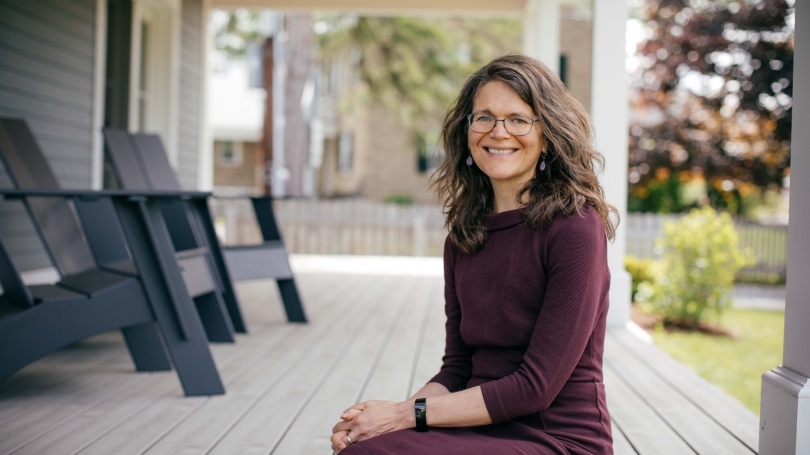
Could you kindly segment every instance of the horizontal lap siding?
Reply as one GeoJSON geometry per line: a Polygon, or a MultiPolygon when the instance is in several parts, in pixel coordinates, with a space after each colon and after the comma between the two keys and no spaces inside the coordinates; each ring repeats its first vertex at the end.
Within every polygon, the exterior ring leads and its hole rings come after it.
{"type": "Polygon", "coordinates": [[[179,90],[178,160],[177,172],[182,186],[187,189],[195,189],[199,187],[198,176],[199,162],[201,153],[200,130],[202,112],[201,87],[203,62],[202,57],[203,34],[202,11],[202,0],[182,0],[181,58],[179,90]]]}
{"type": "MultiPolygon", "coordinates": [[[[26,120],[61,185],[66,188],[90,188],[91,181],[94,56],[96,0],[0,0],[0,116],[21,118],[26,120]]],[[[50,262],[21,203],[0,201],[0,232],[17,266],[22,270],[27,270],[51,266],[50,262]]],[[[11,188],[11,180],[0,163],[0,187],[11,188]]]]}

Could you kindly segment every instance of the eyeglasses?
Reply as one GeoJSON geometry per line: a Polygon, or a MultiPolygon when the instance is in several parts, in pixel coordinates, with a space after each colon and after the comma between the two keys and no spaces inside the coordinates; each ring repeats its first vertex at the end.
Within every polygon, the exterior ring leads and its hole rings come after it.
{"type": "Polygon", "coordinates": [[[467,116],[468,122],[471,129],[478,133],[488,133],[494,129],[497,122],[503,122],[504,127],[509,134],[513,136],[523,136],[529,134],[533,128],[533,124],[540,120],[527,117],[516,116],[504,119],[499,119],[486,114],[472,113],[467,116]]]}

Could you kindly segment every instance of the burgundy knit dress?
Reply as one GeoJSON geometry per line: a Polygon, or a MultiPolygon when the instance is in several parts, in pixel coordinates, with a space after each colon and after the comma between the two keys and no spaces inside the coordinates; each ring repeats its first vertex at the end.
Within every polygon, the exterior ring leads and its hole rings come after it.
{"type": "Polygon", "coordinates": [[[612,454],[612,438],[602,373],[602,362],[610,277],[607,262],[605,226],[596,210],[589,206],[580,213],[566,217],[558,213],[550,226],[541,230],[527,231],[524,216],[517,210],[486,216],[487,242],[483,249],[473,254],[462,253],[448,239],[444,249],[446,316],[446,349],[441,370],[431,381],[442,384],[452,392],[480,385],[493,425],[464,428],[432,428],[423,434],[412,429],[389,433],[353,444],[343,451],[346,455],[369,454],[612,454]]]}

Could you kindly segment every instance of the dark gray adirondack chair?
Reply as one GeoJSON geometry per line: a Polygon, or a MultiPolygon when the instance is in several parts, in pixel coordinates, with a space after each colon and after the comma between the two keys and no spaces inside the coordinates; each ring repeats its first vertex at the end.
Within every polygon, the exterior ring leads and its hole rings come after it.
{"type": "MultiPolygon", "coordinates": [[[[144,197],[134,201],[126,197],[111,198],[88,191],[84,198],[62,193],[24,121],[0,118],[0,157],[14,182],[38,233],[62,279],[54,285],[25,286],[5,244],[0,238],[0,284],[4,288],[0,300],[0,380],[48,353],[102,331],[121,329],[137,371],[169,370],[174,364],[186,395],[204,395],[223,394],[224,390],[206,342],[203,329],[190,297],[172,286],[172,281],[180,280],[177,265],[166,261],[161,252],[170,241],[154,202],[144,197]],[[96,262],[82,230],[67,200],[72,199],[77,212],[86,215],[85,222],[102,223],[125,240],[123,246],[133,253],[133,270],[140,272],[136,275],[101,269],[96,262]],[[49,192],[48,197],[24,197],[26,193],[49,192]]],[[[15,190],[0,190],[8,199],[15,190]]]]}
{"type": "MultiPolygon", "coordinates": [[[[165,220],[179,261],[185,270],[195,270],[199,278],[205,278],[205,289],[214,289],[221,308],[227,313],[235,332],[246,333],[246,325],[237,301],[227,270],[223,267],[219,244],[210,244],[193,211],[197,204],[182,200],[165,200],[160,202],[159,206],[165,220]]],[[[144,170],[137,150],[132,142],[131,135],[124,130],[107,128],[104,132],[107,152],[119,185],[125,190],[150,191],[160,190],[169,191],[181,191],[180,185],[154,185],[144,170]]],[[[177,183],[167,161],[166,168],[158,170],[153,177],[177,183]]],[[[207,210],[207,205],[203,199],[201,203],[207,210]]]]}
{"type": "MultiPolygon", "coordinates": [[[[167,223],[174,221],[176,232],[192,232],[210,247],[214,261],[224,286],[223,294],[233,296],[231,305],[238,311],[231,280],[245,280],[263,278],[275,278],[284,304],[288,320],[292,322],[306,322],[306,315],[296,287],[286,251],[275,218],[270,197],[252,197],[251,201],[264,241],[257,245],[243,245],[222,248],[217,239],[209,209],[205,201],[194,201],[185,212],[185,216],[179,212],[176,216],[167,216],[167,223]]],[[[140,164],[144,179],[152,190],[175,190],[180,188],[179,182],[172,170],[163,147],[158,136],[147,134],[129,134],[120,130],[106,129],[105,136],[113,167],[120,181],[131,179],[132,169],[140,164]],[[130,139],[128,145],[124,138],[130,139]]]]}
{"type": "MultiPolygon", "coordinates": [[[[204,251],[189,251],[177,257],[182,276],[181,283],[173,283],[177,287],[185,287],[194,299],[209,341],[233,343],[234,339],[234,328],[207,263],[204,251]]],[[[18,181],[18,188],[33,189],[59,189],[59,185],[24,120],[4,119],[5,124],[17,126],[7,128],[16,142],[25,145],[27,160],[14,166],[6,166],[13,180],[18,181]],[[20,183],[28,177],[27,184],[20,183]]],[[[94,258],[102,269],[131,275],[136,274],[130,253],[121,239],[120,233],[102,223],[88,223],[84,218],[94,213],[76,207],[88,232],[94,232],[86,238],[94,258]]],[[[157,201],[166,216],[163,206],[178,203],[180,198],[157,201]]],[[[135,191],[148,191],[148,187],[131,188],[135,191]]],[[[51,243],[50,247],[53,251],[62,247],[51,243]]]]}

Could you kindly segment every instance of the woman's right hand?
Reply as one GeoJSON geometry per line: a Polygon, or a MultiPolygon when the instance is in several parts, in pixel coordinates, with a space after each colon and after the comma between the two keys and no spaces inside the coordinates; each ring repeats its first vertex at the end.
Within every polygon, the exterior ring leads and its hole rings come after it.
{"type": "MultiPolygon", "coordinates": [[[[411,397],[411,399],[418,397],[425,398],[429,397],[445,395],[450,393],[448,389],[439,383],[430,382],[424,386],[411,397]]],[[[330,438],[332,445],[332,449],[337,453],[346,448],[349,444],[346,438],[348,431],[336,431],[330,438]]],[[[340,417],[342,421],[348,421],[362,411],[356,410],[358,409],[348,408],[340,417]]]]}
{"type": "MultiPolygon", "coordinates": [[[[337,453],[346,448],[348,444],[347,437],[349,433],[348,431],[338,431],[333,433],[330,439],[332,445],[332,449],[337,453]]],[[[342,421],[347,421],[351,419],[362,411],[357,410],[352,408],[349,408],[340,416],[342,421]]]]}
{"type": "Polygon", "coordinates": [[[340,431],[332,434],[330,438],[332,450],[336,453],[338,453],[342,450],[346,448],[345,436],[349,435],[347,431],[340,431]]]}

